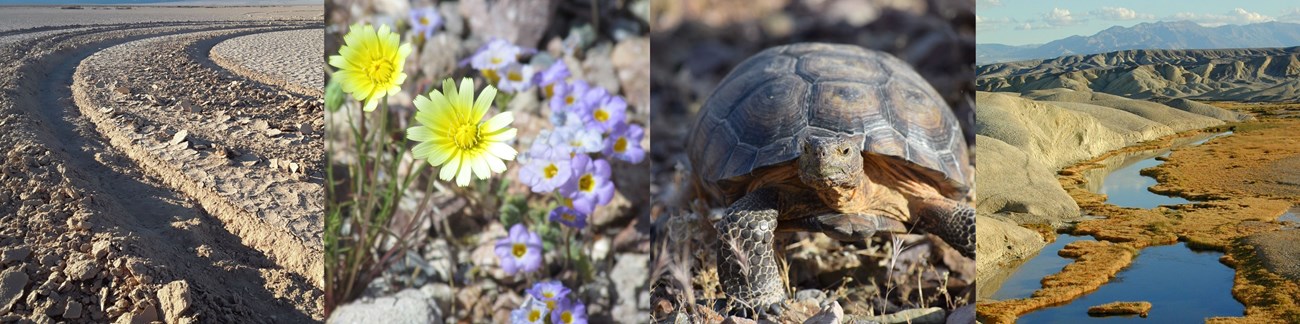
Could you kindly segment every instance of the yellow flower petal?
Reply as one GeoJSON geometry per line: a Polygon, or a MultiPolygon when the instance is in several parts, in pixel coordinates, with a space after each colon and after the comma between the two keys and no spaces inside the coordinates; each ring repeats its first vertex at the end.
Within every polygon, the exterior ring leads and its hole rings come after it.
{"type": "Polygon", "coordinates": [[[513,148],[506,144],[498,142],[494,142],[487,146],[487,152],[496,157],[503,160],[512,160],[517,156],[517,151],[513,148]]]}
{"type": "Polygon", "coordinates": [[[479,95],[479,96],[474,104],[469,117],[469,121],[477,122],[482,120],[490,107],[497,93],[497,89],[489,84],[479,95]]]}
{"type": "Polygon", "coordinates": [[[472,170],[475,175],[478,179],[487,179],[490,174],[490,169],[485,159],[489,157],[481,156],[473,157],[469,158],[471,163],[472,170]]]}
{"type": "Polygon", "coordinates": [[[458,173],[461,166],[460,161],[458,157],[452,156],[442,167],[439,175],[439,179],[445,181],[449,181],[458,173]]]}
{"type": "Polygon", "coordinates": [[[491,133],[496,132],[510,125],[513,121],[513,113],[508,111],[496,115],[486,121],[480,128],[486,133],[491,133]]]}
{"type": "MultiPolygon", "coordinates": [[[[430,142],[424,142],[419,144],[412,148],[412,154],[414,158],[419,159],[424,159],[433,153],[435,149],[435,145],[430,142]]],[[[408,131],[408,132],[408,138],[413,133],[408,131]]]]}
{"type": "Polygon", "coordinates": [[[485,141],[494,142],[505,142],[514,139],[516,135],[517,129],[513,128],[507,128],[495,132],[484,134],[483,138],[485,141]]]}
{"type": "Polygon", "coordinates": [[[457,110],[461,110],[464,118],[462,121],[469,122],[475,122],[480,121],[472,118],[470,109],[473,105],[472,98],[474,83],[471,78],[466,77],[462,79],[460,86],[459,95],[456,101],[453,101],[452,104],[457,106],[457,110]]]}
{"type": "Polygon", "coordinates": [[[492,157],[486,157],[484,158],[487,162],[491,172],[496,173],[500,173],[506,171],[506,166],[503,162],[501,158],[494,156],[492,157]]]}
{"type": "Polygon", "coordinates": [[[469,161],[466,161],[466,157],[462,154],[459,158],[460,166],[456,178],[456,185],[463,187],[469,185],[471,171],[471,167],[467,165],[469,161]]]}
{"type": "Polygon", "coordinates": [[[432,141],[435,137],[433,132],[427,127],[423,126],[416,126],[407,129],[407,139],[414,141],[423,142],[427,142],[432,141]]]}

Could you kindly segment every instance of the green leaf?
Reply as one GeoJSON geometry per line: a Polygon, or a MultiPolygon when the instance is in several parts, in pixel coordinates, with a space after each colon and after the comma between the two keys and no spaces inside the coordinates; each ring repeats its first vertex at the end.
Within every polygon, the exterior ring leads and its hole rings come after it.
{"type": "Polygon", "coordinates": [[[331,112],[337,112],[345,100],[347,95],[343,91],[340,83],[337,78],[331,78],[328,83],[325,90],[325,105],[327,110],[331,112]]]}

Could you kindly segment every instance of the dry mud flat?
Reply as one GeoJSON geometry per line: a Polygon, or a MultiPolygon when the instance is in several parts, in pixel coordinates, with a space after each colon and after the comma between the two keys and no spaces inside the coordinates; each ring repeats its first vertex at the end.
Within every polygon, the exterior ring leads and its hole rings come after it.
{"type": "MultiPolygon", "coordinates": [[[[320,320],[320,253],[321,175],[319,130],[321,100],[243,76],[215,64],[209,56],[212,46],[233,37],[271,32],[321,28],[319,6],[316,12],[277,19],[249,18],[252,11],[275,8],[186,8],[206,21],[143,21],[176,8],[132,8],[142,22],[131,23],[118,11],[105,21],[98,10],[68,11],[85,25],[0,28],[0,81],[0,199],[0,323],[22,320],[34,322],[303,322],[320,320]]],[[[7,10],[0,19],[10,23],[9,15],[55,10],[50,8],[7,10]]]]}

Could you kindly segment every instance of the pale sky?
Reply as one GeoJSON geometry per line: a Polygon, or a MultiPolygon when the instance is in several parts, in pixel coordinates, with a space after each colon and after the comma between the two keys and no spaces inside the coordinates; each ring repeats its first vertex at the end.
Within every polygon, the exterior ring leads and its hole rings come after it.
{"type": "Polygon", "coordinates": [[[1088,36],[1115,25],[1128,27],[1145,22],[1170,21],[1192,21],[1205,26],[1218,26],[1228,24],[1244,24],[1273,21],[1300,23],[1300,1],[1288,0],[1242,0],[1234,1],[1212,0],[1162,0],[1158,1],[1142,0],[1079,0],[1057,1],[1027,0],[977,0],[977,42],[1013,45],[1040,44],[1074,35],[1088,36]]]}

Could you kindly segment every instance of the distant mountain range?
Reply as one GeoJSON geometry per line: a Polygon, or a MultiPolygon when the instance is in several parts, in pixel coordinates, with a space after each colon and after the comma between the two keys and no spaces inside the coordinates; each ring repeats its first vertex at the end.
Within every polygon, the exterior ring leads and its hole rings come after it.
{"type": "Polygon", "coordinates": [[[1227,100],[1251,102],[1300,102],[1300,47],[1278,48],[1191,50],[1127,50],[1096,54],[1063,56],[1044,60],[1030,60],[980,65],[976,71],[976,88],[981,91],[1029,93],[1035,91],[1063,88],[1084,92],[1102,92],[1129,98],[1163,100],[1178,98],[1202,100],[1227,100]]]}
{"type": "Polygon", "coordinates": [[[976,44],[976,65],[1034,59],[1048,59],[1069,55],[1083,55],[1134,49],[1209,49],[1277,47],[1300,46],[1300,24],[1293,23],[1271,22],[1242,25],[1227,25],[1216,27],[1206,27],[1190,21],[1143,23],[1130,27],[1114,26],[1090,36],[1073,36],[1043,44],[1015,46],[1000,44],[976,44]]]}

